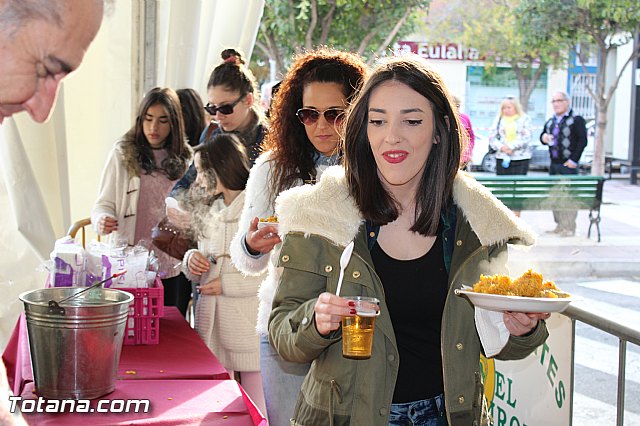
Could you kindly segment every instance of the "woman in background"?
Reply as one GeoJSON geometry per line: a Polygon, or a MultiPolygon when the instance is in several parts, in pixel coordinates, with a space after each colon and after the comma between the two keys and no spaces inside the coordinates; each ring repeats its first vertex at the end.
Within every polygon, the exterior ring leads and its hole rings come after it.
{"type": "Polygon", "coordinates": [[[273,248],[280,242],[275,226],[267,226],[262,229],[257,228],[258,218],[266,218],[274,214],[274,202],[277,195],[286,189],[315,181],[326,167],[340,162],[340,154],[336,148],[339,140],[338,128],[344,116],[344,112],[360,86],[366,71],[366,66],[358,56],[331,49],[320,49],[302,54],[297,57],[281,84],[271,108],[271,125],[264,144],[265,153],[260,156],[252,169],[247,186],[247,195],[239,225],[239,230],[230,246],[233,263],[242,271],[249,274],[260,274],[268,269],[268,276],[261,285],[259,293],[260,303],[257,329],[261,337],[260,358],[264,389],[270,426],[289,426],[298,392],[309,365],[284,362],[269,343],[267,325],[279,273],[275,266],[278,250],[273,248]]]}
{"type": "MultiPolygon", "coordinates": [[[[495,120],[492,126],[493,131],[489,138],[489,143],[496,151],[496,175],[525,175],[528,173],[529,165],[532,155],[532,126],[530,117],[524,112],[520,103],[515,97],[508,96],[501,102],[499,115],[495,120]]],[[[520,216],[520,211],[513,211],[518,216],[520,216]]]]}
{"type": "MultiPolygon", "coordinates": [[[[245,65],[245,61],[241,53],[234,49],[226,49],[221,52],[222,62],[211,72],[207,85],[208,102],[204,109],[212,120],[200,136],[199,143],[209,140],[219,134],[235,134],[246,148],[251,165],[260,153],[260,149],[266,130],[266,122],[258,104],[259,98],[255,76],[245,65]]],[[[169,197],[176,199],[178,203],[182,202],[197,174],[195,167],[191,165],[186,173],[173,187],[169,193],[169,197]]],[[[166,208],[166,214],[173,224],[183,229],[187,229],[191,227],[192,218],[186,206],[182,205],[180,210],[173,208],[166,208]]],[[[193,292],[193,303],[197,306],[198,293],[193,292]]]]}
{"type": "Polygon", "coordinates": [[[262,412],[266,413],[259,362],[259,338],[255,331],[258,302],[257,292],[262,276],[245,276],[230,263],[229,245],[238,228],[238,222],[245,199],[245,190],[250,166],[245,148],[235,135],[222,134],[195,147],[194,162],[198,175],[193,186],[197,186],[199,195],[191,200],[194,207],[194,226],[199,248],[187,251],[183,259],[182,268],[188,279],[199,284],[197,288],[199,298],[195,313],[195,328],[201,337],[233,377],[238,373],[240,383],[262,412]]]}
{"type": "MultiPolygon", "coordinates": [[[[259,107],[259,94],[256,80],[253,74],[245,65],[245,61],[240,52],[234,49],[224,49],[221,54],[223,62],[214,69],[210,75],[207,85],[208,104],[203,108],[207,113],[217,124],[211,123],[201,135],[199,140],[200,144],[206,139],[222,133],[232,133],[239,137],[247,152],[252,165],[261,151],[261,145],[267,128],[265,119],[259,107]]],[[[196,176],[195,169],[192,164],[185,176],[176,184],[171,192],[170,196],[179,199],[182,192],[189,188],[196,176]]],[[[167,212],[174,223],[188,223],[188,218],[180,217],[172,208],[167,212]]]]}
{"type": "Polygon", "coordinates": [[[492,125],[492,133],[489,138],[489,143],[496,151],[497,166],[496,171],[496,175],[526,175],[529,167],[529,162],[532,156],[532,127],[530,117],[524,112],[520,103],[516,98],[509,96],[502,100],[499,113],[492,125]]]}
{"type": "MultiPolygon", "coordinates": [[[[191,160],[192,152],[185,139],[183,119],[179,100],[175,90],[168,88],[154,88],[149,91],[141,102],[134,125],[115,145],[108,157],[100,181],[98,197],[94,205],[91,216],[93,226],[99,235],[109,235],[108,241],[122,243],[132,246],[144,241],[151,243],[151,230],[164,216],[164,202],[167,192],[185,172],[191,160]]],[[[163,279],[165,305],[178,307],[182,314],[186,313],[190,287],[184,275],[175,266],[180,262],[156,248],[159,264],[159,274],[163,279]]]]}
{"type": "Polygon", "coordinates": [[[206,126],[204,107],[199,94],[193,89],[187,88],[185,89],[180,89],[176,91],[180,101],[185,127],[185,132],[188,142],[191,147],[197,146],[200,141],[200,138],[206,126]]]}
{"type": "Polygon", "coordinates": [[[473,149],[475,144],[475,136],[470,119],[468,115],[460,111],[461,103],[460,98],[453,94],[453,100],[456,107],[462,128],[466,130],[466,143],[461,143],[462,151],[460,164],[462,168],[466,170],[471,171],[473,149]]]}

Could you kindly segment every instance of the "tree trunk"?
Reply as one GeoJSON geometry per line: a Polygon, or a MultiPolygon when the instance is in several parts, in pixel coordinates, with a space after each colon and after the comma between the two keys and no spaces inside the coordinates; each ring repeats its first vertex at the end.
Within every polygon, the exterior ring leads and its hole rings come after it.
{"type": "Polygon", "coordinates": [[[607,107],[602,108],[599,104],[598,106],[596,116],[597,116],[596,121],[597,124],[595,136],[595,141],[594,154],[591,169],[591,175],[604,176],[605,168],[604,138],[607,121],[607,107]]]}
{"type": "Polygon", "coordinates": [[[331,4],[330,9],[324,17],[323,16],[321,27],[322,29],[321,34],[318,45],[326,45],[332,22],[336,8],[336,1],[334,1],[329,3],[331,4]]]}
{"type": "Polygon", "coordinates": [[[408,6],[404,14],[394,27],[387,37],[380,45],[374,55],[372,55],[367,63],[369,65],[373,64],[373,63],[378,56],[382,55],[398,32],[402,27],[406,21],[413,10],[413,6],[408,6]]]}
{"type": "Polygon", "coordinates": [[[541,63],[538,69],[536,69],[532,77],[530,71],[533,60],[527,67],[521,68],[516,64],[512,63],[511,65],[518,80],[519,96],[519,100],[525,113],[528,111],[528,104],[532,93],[537,83],[540,79],[546,67],[547,64],[541,63]]]}
{"type": "Polygon", "coordinates": [[[596,105],[596,131],[595,138],[594,155],[591,168],[591,174],[599,176],[604,176],[604,167],[605,163],[604,152],[604,138],[607,121],[608,102],[605,98],[605,92],[607,64],[607,57],[608,53],[605,42],[598,44],[598,65],[596,79],[595,97],[594,101],[596,105]]]}
{"type": "Polygon", "coordinates": [[[317,9],[317,0],[311,0],[311,20],[305,36],[305,48],[310,51],[313,47],[313,34],[317,25],[318,18],[317,9]]]}
{"type": "Polygon", "coordinates": [[[269,59],[274,60],[276,65],[276,73],[281,76],[285,74],[285,70],[284,63],[280,50],[278,48],[278,44],[273,34],[269,32],[267,36],[269,50],[271,53],[269,59]]]}

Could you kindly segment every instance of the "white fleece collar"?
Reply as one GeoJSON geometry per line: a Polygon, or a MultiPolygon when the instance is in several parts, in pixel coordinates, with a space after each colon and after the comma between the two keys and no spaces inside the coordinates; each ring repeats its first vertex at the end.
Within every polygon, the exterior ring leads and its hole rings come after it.
{"type": "MultiPolygon", "coordinates": [[[[354,239],[362,221],[360,213],[348,191],[343,166],[333,166],[326,169],[316,185],[305,185],[287,190],[281,193],[276,200],[275,210],[279,220],[279,232],[282,236],[292,231],[305,233],[305,235],[316,234],[327,238],[339,245],[344,246],[354,239]]],[[[505,206],[494,197],[489,190],[465,172],[460,171],[456,176],[453,188],[454,202],[460,209],[483,245],[490,245],[509,241],[527,245],[535,244],[535,235],[528,225],[518,218],[505,206]]]]}

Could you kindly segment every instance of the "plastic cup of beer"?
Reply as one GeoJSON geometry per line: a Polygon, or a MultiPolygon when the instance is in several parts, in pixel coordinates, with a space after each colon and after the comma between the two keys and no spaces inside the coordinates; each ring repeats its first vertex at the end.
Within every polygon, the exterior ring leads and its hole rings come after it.
{"type": "Polygon", "coordinates": [[[347,296],[346,299],[354,302],[355,306],[356,315],[352,317],[343,317],[342,322],[342,349],[343,357],[358,360],[367,359],[371,357],[374,331],[376,318],[380,313],[379,302],[378,298],[359,296],[347,296]]]}

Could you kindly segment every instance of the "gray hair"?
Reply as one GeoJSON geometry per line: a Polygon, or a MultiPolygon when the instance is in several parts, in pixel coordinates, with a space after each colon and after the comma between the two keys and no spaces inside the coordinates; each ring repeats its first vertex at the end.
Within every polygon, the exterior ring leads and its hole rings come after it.
{"type": "Polygon", "coordinates": [[[12,35],[16,30],[27,22],[33,20],[44,20],[53,23],[58,26],[62,26],[62,18],[64,1],[36,0],[0,0],[0,31],[5,32],[10,29],[12,35]]]}
{"type": "MultiPolygon", "coordinates": [[[[7,33],[11,38],[19,28],[29,21],[36,20],[43,20],[54,24],[60,28],[63,23],[63,18],[65,10],[65,6],[72,1],[87,1],[85,0],[0,0],[0,32],[7,33]]],[[[103,0],[105,14],[111,13],[114,1],[112,0],[103,0]]]]}

